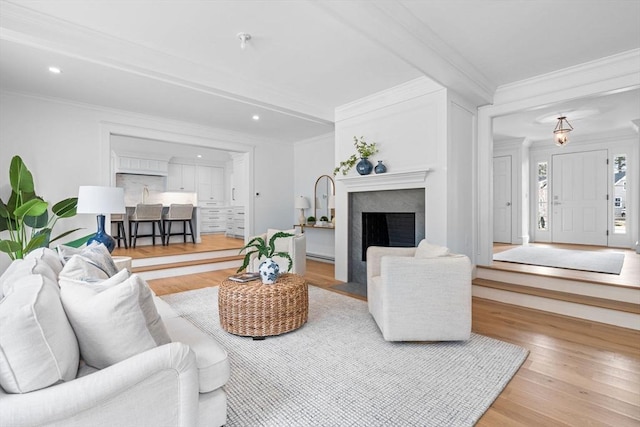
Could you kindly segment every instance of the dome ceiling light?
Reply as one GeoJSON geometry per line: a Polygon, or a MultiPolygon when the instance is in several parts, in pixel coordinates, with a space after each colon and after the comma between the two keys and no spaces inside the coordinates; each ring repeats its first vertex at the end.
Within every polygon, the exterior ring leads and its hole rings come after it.
{"type": "Polygon", "coordinates": [[[246,46],[248,41],[251,40],[251,36],[249,33],[241,32],[237,34],[237,38],[239,38],[241,42],[240,46],[242,50],[244,50],[246,46]]]}

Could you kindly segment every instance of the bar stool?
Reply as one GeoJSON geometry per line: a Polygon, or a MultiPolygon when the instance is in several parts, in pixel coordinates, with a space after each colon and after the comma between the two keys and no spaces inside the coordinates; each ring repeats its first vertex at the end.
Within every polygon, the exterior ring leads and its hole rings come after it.
{"type": "Polygon", "coordinates": [[[111,224],[116,226],[117,232],[115,236],[113,236],[117,243],[117,247],[120,248],[120,241],[122,241],[126,250],[128,248],[127,237],[125,232],[124,221],[124,214],[111,214],[111,224]]]}
{"type": "Polygon", "coordinates": [[[152,242],[155,246],[155,237],[160,237],[162,245],[164,246],[164,234],[162,222],[162,204],[137,204],[133,214],[129,216],[129,224],[130,246],[135,249],[136,245],[136,241],[138,237],[152,237],[152,242]],[[139,223],[151,223],[151,234],[139,235],[138,232],[138,227],[139,223]],[[157,223],[159,235],[156,235],[155,228],[157,223]]]}
{"type": "Polygon", "coordinates": [[[187,235],[191,235],[191,240],[195,245],[195,237],[193,233],[192,217],[193,209],[193,204],[171,204],[167,213],[163,217],[163,224],[166,231],[165,235],[166,239],[166,245],[168,245],[170,241],[170,237],[176,235],[182,235],[185,244],[187,240],[187,235]],[[171,233],[171,227],[173,222],[182,222],[183,227],[181,232],[175,233],[171,233]],[[189,227],[189,231],[187,234],[187,223],[189,227]]]}

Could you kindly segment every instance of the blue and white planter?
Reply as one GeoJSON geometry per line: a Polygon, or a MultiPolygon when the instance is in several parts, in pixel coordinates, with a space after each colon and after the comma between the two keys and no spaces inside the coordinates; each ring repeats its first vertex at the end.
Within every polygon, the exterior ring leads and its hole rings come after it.
{"type": "Polygon", "coordinates": [[[280,270],[279,266],[274,260],[270,258],[266,258],[259,266],[259,271],[261,279],[263,284],[274,284],[279,276],[280,270]]]}

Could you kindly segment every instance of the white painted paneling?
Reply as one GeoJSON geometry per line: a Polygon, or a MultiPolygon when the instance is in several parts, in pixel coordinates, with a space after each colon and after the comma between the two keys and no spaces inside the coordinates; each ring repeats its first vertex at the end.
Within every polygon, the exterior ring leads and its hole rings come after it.
{"type": "MultiPolygon", "coordinates": [[[[445,89],[425,93],[413,82],[414,93],[408,92],[401,87],[391,89],[366,99],[371,102],[369,110],[366,103],[351,103],[358,114],[351,114],[347,106],[339,109],[341,116],[346,119],[336,121],[336,164],[345,159],[355,152],[353,145],[353,136],[364,136],[367,142],[377,142],[380,150],[370,161],[384,160],[389,173],[430,169],[426,180],[425,195],[426,237],[431,243],[448,245],[449,216],[448,209],[448,140],[447,93],[445,89]],[[395,90],[401,91],[403,96],[392,96],[395,90]],[[389,103],[380,103],[387,98],[389,103]]],[[[345,212],[345,216],[337,213],[336,228],[336,279],[347,281],[348,246],[347,227],[348,197],[347,188],[340,182],[338,176],[336,188],[336,212],[345,212]]],[[[425,87],[432,88],[434,83],[425,77],[424,82],[425,87]]],[[[357,171],[353,170],[348,175],[357,175],[357,171]]],[[[467,190],[466,195],[471,198],[471,190],[467,190]]],[[[466,139],[465,132],[460,139],[466,139]]],[[[466,144],[463,149],[470,149],[466,144]]]]}

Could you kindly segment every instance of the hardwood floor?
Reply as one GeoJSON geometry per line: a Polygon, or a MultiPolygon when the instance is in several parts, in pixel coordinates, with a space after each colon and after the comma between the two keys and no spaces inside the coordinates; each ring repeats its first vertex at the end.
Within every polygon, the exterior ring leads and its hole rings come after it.
{"type": "MultiPolygon", "coordinates": [[[[479,421],[477,426],[555,426],[566,425],[577,426],[598,425],[621,426],[640,426],[640,332],[509,305],[492,301],[473,298],[473,328],[474,332],[519,345],[531,351],[528,358],[509,384],[479,421]]],[[[148,281],[157,294],[163,294],[216,285],[235,270],[229,269],[215,272],[148,281]]],[[[312,284],[329,289],[339,282],[334,279],[333,265],[314,261],[308,261],[306,278],[312,284]]]]}

